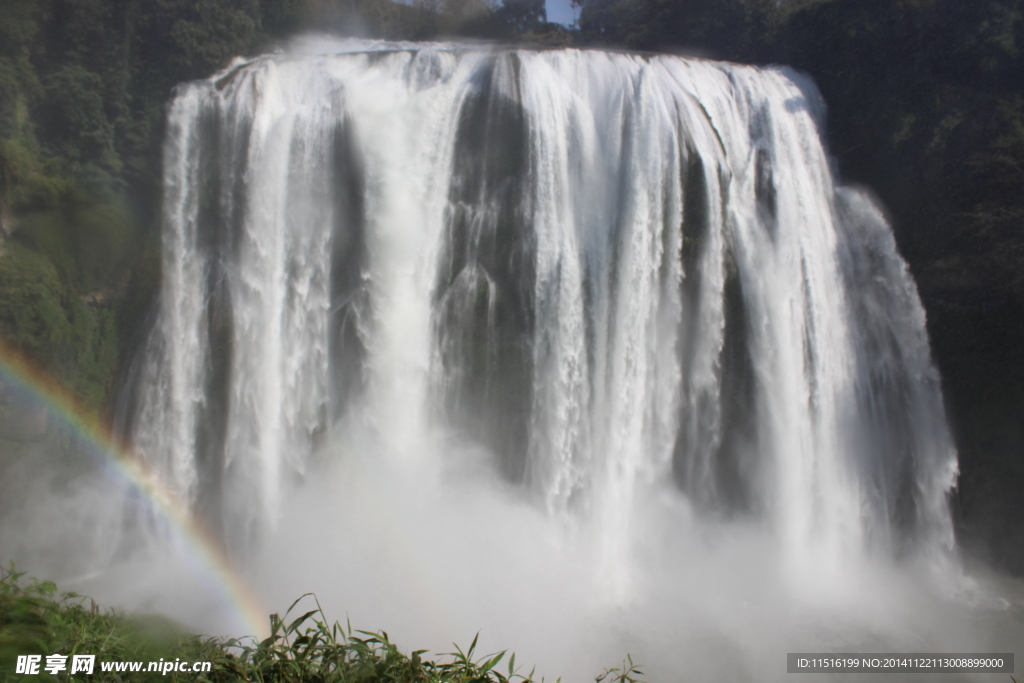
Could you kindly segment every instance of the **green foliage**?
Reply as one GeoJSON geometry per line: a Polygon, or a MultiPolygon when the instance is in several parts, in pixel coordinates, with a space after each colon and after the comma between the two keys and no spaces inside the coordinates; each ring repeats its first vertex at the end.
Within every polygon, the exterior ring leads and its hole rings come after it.
{"type": "Polygon", "coordinates": [[[73,163],[93,161],[114,171],[119,169],[120,164],[114,149],[114,124],[107,112],[104,82],[100,76],[87,70],[77,63],[62,66],[45,77],[43,84],[46,97],[44,113],[47,129],[54,133],[49,137],[61,157],[73,163]]]}
{"type": "Polygon", "coordinates": [[[249,644],[235,640],[224,642],[227,647],[237,649],[240,654],[226,664],[232,676],[252,681],[271,682],[337,681],[346,683],[397,682],[442,683],[452,681],[486,683],[532,682],[532,678],[518,673],[513,654],[504,667],[499,667],[507,652],[500,652],[476,658],[476,637],[465,652],[456,646],[456,652],[443,655],[437,660],[424,659],[425,650],[417,650],[406,656],[389,638],[386,632],[357,631],[339,624],[328,625],[320,606],[286,622],[299,598],[282,620],[276,613],[270,616],[271,634],[261,642],[249,644]]]}
{"type": "Polygon", "coordinates": [[[114,310],[98,306],[89,306],[78,297],[69,294],[51,260],[16,242],[8,242],[0,255],[0,334],[6,342],[32,357],[54,375],[62,378],[70,389],[89,405],[100,407],[108,394],[119,351],[114,310]]]}
{"type": "Polygon", "coordinates": [[[30,59],[30,44],[37,31],[35,16],[37,5],[29,0],[13,0],[0,11],[0,232],[8,229],[9,213],[18,199],[18,189],[29,180],[39,165],[34,148],[35,142],[29,123],[31,99],[40,91],[40,84],[30,59]]]}
{"type": "Polygon", "coordinates": [[[135,48],[138,52],[145,72],[161,75],[160,81],[171,86],[181,81],[203,77],[224,66],[232,57],[246,54],[252,50],[261,33],[259,0],[140,0],[134,11],[135,48]]]}
{"type": "MultiPolygon", "coordinates": [[[[283,619],[275,614],[270,616],[271,635],[258,643],[248,644],[238,640],[222,641],[221,645],[241,653],[224,662],[228,680],[242,679],[262,683],[277,682],[336,681],[340,683],[450,683],[510,683],[514,681],[534,683],[534,671],[524,675],[516,665],[515,656],[504,651],[478,656],[476,636],[466,651],[455,645],[455,652],[444,654],[433,660],[424,658],[426,650],[417,650],[406,656],[389,638],[386,632],[357,631],[339,624],[328,625],[320,606],[286,622],[297,600],[283,619]]],[[[627,666],[607,670],[595,679],[596,683],[640,683],[642,672],[629,657],[627,666]]]]}
{"type": "Polygon", "coordinates": [[[136,238],[122,207],[115,202],[102,202],[78,189],[71,189],[61,194],[57,201],[47,209],[27,214],[21,218],[15,239],[47,257],[57,267],[63,283],[78,292],[92,292],[114,284],[111,279],[124,273],[127,256],[137,254],[136,238]]]}
{"type": "MultiPolygon", "coordinates": [[[[15,671],[16,656],[27,654],[94,654],[97,661],[142,661],[173,660],[212,661],[215,668],[229,656],[216,641],[196,637],[162,616],[134,617],[111,611],[102,611],[88,598],[72,593],[59,593],[53,582],[28,579],[11,565],[7,568],[0,567],[0,670],[8,674],[15,671]]],[[[131,674],[131,681],[197,681],[193,674],[142,672],[131,674]]],[[[98,664],[91,680],[113,683],[128,679],[114,673],[101,674],[98,664]]],[[[44,673],[24,679],[52,680],[56,678],[44,673]]],[[[64,672],[59,680],[77,680],[64,672]]],[[[216,680],[239,680],[221,678],[216,680]]]]}
{"type": "Polygon", "coordinates": [[[572,35],[562,27],[547,23],[544,2],[540,0],[413,0],[406,2],[391,0],[263,0],[263,26],[269,37],[278,36],[281,28],[327,30],[349,35],[407,40],[423,40],[455,36],[519,42],[524,44],[553,46],[572,44],[572,35]]]}
{"type": "Polygon", "coordinates": [[[302,17],[302,0],[264,0],[261,4],[261,21],[264,31],[271,36],[282,36],[290,34],[298,30],[302,17]]]}
{"type": "Polygon", "coordinates": [[[689,51],[697,51],[739,59],[754,59],[758,42],[772,37],[783,9],[772,0],[585,0],[580,18],[580,27],[583,39],[592,44],[626,47],[645,50],[673,49],[681,46],[689,51]]]}
{"type": "Polygon", "coordinates": [[[545,3],[541,0],[504,0],[501,5],[464,27],[464,31],[467,35],[543,47],[559,47],[571,45],[575,40],[573,34],[557,24],[547,23],[545,3]]]}
{"type": "MultiPolygon", "coordinates": [[[[132,680],[197,681],[212,683],[243,681],[258,683],[534,683],[533,672],[523,675],[514,658],[505,651],[478,656],[476,637],[465,652],[456,645],[456,651],[428,660],[423,649],[405,655],[385,632],[358,631],[338,623],[329,624],[318,602],[315,608],[292,618],[291,611],[305,598],[317,599],[308,594],[295,601],[283,618],[276,614],[270,616],[271,633],[267,638],[218,639],[191,635],[167,620],[158,617],[140,618],[99,610],[93,601],[73,593],[59,593],[53,583],[27,579],[12,566],[0,569],[0,671],[13,671],[18,654],[96,654],[97,665],[93,681],[117,681],[116,674],[101,675],[99,661],[154,661],[158,660],[209,661],[212,665],[208,674],[148,673],[133,674],[132,680]]],[[[642,674],[630,657],[624,667],[609,669],[595,679],[596,683],[640,683],[642,674]]]]}
{"type": "Polygon", "coordinates": [[[0,14],[0,55],[8,56],[21,53],[35,38],[38,31],[37,17],[46,4],[35,0],[5,0],[3,10],[0,14]]]}
{"type": "Polygon", "coordinates": [[[634,663],[632,657],[627,655],[627,661],[623,663],[622,667],[609,669],[595,679],[595,683],[639,683],[642,679],[643,673],[639,666],[634,663]]]}
{"type": "Polygon", "coordinates": [[[26,129],[29,115],[28,108],[28,97],[39,89],[39,84],[27,55],[23,53],[10,56],[0,56],[0,135],[13,136],[20,134],[26,129]]]}
{"type": "Polygon", "coordinates": [[[22,349],[32,349],[42,356],[51,358],[55,356],[60,348],[69,342],[71,328],[61,300],[62,289],[55,267],[44,257],[18,245],[6,245],[0,259],[0,333],[11,344],[22,349]]]}

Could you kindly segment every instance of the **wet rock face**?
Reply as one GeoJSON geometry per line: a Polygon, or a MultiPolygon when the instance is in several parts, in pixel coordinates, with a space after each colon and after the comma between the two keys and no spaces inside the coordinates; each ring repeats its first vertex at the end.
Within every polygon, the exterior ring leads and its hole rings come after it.
{"type": "Polygon", "coordinates": [[[959,453],[960,477],[951,501],[958,542],[965,551],[1014,574],[1024,575],[1024,456],[1024,314],[1024,296],[1007,290],[1005,286],[985,281],[987,276],[972,277],[970,269],[928,274],[923,263],[922,300],[928,314],[928,329],[937,365],[941,373],[950,424],[959,453]]]}

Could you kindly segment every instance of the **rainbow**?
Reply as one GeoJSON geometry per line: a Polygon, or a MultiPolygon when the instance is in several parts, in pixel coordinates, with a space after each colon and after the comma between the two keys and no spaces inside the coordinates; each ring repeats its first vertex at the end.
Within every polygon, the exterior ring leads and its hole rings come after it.
{"type": "Polygon", "coordinates": [[[46,406],[51,414],[61,419],[100,453],[111,471],[129,487],[158,517],[162,518],[207,571],[224,600],[251,635],[261,639],[269,634],[267,612],[232,566],[224,552],[213,536],[191,512],[186,504],[171,493],[138,457],[120,443],[105,420],[94,410],[86,406],[51,375],[4,340],[0,338],[0,377],[32,395],[46,406]]]}

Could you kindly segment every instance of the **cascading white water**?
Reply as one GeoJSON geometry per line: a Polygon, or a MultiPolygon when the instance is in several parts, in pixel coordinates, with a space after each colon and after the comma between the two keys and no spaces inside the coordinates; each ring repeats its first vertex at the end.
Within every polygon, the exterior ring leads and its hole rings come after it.
{"type": "Polygon", "coordinates": [[[673,58],[572,51],[495,51],[438,45],[256,58],[210,80],[182,86],[170,109],[166,167],[165,276],[160,319],[146,353],[133,444],[190,501],[201,495],[204,468],[219,469],[225,538],[247,538],[275,520],[284,479],[303,474],[318,435],[334,427],[343,407],[375,423],[390,447],[382,457],[411,457],[429,422],[521,421],[517,442],[498,444],[512,479],[523,479],[549,511],[597,517],[610,542],[628,534],[631,501],[641,486],[673,478],[705,509],[742,507],[767,520],[793,549],[824,543],[835,551],[862,547],[866,535],[899,532],[928,544],[951,543],[944,496],[956,472],[915,292],[878,213],[856,192],[837,189],[818,133],[814,87],[789,72],[673,58]],[[333,365],[357,369],[331,384],[333,365]],[[344,325],[355,343],[341,343],[344,325]]]}
{"type": "MultiPolygon", "coordinates": [[[[165,153],[164,274],[159,317],[141,357],[131,394],[131,444],[222,536],[236,557],[256,552],[261,539],[272,538],[293,484],[307,496],[349,496],[300,482],[330,469],[331,461],[369,458],[418,475],[421,488],[436,485],[452,448],[495,463],[505,482],[531,501],[524,525],[540,515],[590,551],[598,587],[615,604],[627,604],[638,580],[632,574],[650,500],[693,510],[694,525],[753,524],[789,564],[827,573],[865,556],[945,555],[954,541],[945,497],[955,481],[956,464],[915,288],[880,212],[859,191],[837,187],[820,135],[821,104],[813,84],[794,72],[680,58],[569,50],[529,51],[446,45],[343,43],[310,38],[288,52],[240,62],[209,80],[181,85],[171,105],[165,153]]],[[[320,542],[349,543],[343,523],[320,542]]]]}

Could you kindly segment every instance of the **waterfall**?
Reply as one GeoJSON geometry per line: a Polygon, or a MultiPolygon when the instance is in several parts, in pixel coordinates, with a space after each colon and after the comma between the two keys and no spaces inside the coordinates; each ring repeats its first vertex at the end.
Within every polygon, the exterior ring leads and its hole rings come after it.
{"type": "Polygon", "coordinates": [[[810,80],[786,68],[759,68],[676,57],[573,50],[522,50],[446,44],[344,43],[309,39],[288,51],[238,62],[212,78],[179,86],[170,105],[164,154],[163,279],[158,318],[139,359],[129,394],[132,447],[217,532],[234,555],[242,556],[279,525],[288,492],[349,452],[333,446],[355,431],[374,436],[373,458],[424,473],[437,469],[435,449],[420,447],[441,434],[492,464],[502,480],[542,515],[585,531],[611,587],[629,585],[628,564],[641,501],[665,494],[712,524],[744,519],[760,527],[788,556],[840,564],[859,554],[944,554],[954,543],[946,496],[956,480],[956,462],[916,289],[882,214],[862,192],[839,186],[822,141],[823,104],[810,80]]]}

